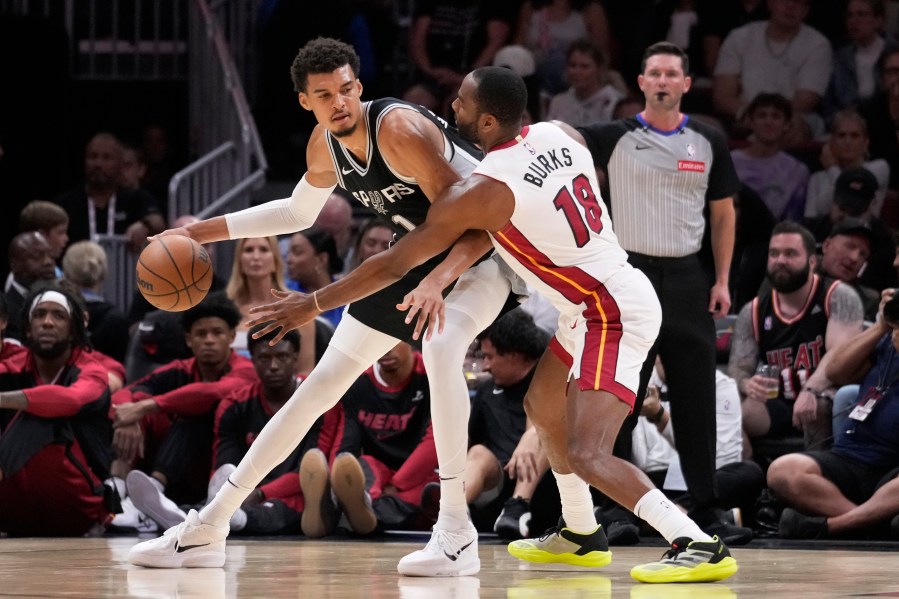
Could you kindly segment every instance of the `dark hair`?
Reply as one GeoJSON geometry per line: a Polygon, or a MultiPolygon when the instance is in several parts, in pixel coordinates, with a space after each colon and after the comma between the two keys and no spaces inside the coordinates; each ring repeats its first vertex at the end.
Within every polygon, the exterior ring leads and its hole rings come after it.
{"type": "Polygon", "coordinates": [[[771,237],[781,234],[799,234],[802,239],[804,247],[810,257],[816,254],[816,242],[812,233],[805,227],[792,221],[782,221],[775,225],[771,233],[771,237]]]}
{"type": "Polygon", "coordinates": [[[312,228],[297,232],[307,239],[314,250],[316,254],[321,253],[327,253],[329,261],[329,274],[333,275],[342,271],[343,267],[343,261],[338,252],[335,240],[331,234],[325,229],[318,227],[311,227],[312,228]]]}
{"type": "Polygon", "coordinates": [[[589,55],[598,67],[604,67],[608,65],[608,59],[604,51],[594,43],[586,39],[578,39],[571,43],[566,53],[566,60],[569,60],[574,52],[578,52],[589,55]]]}
{"type": "Polygon", "coordinates": [[[510,126],[520,122],[528,101],[528,95],[526,86],[522,78],[509,68],[503,67],[485,66],[472,71],[473,80],[476,85],[476,100],[478,108],[478,112],[492,115],[497,119],[501,126],[510,126]]]}
{"type": "MultiPolygon", "coordinates": [[[[255,333],[263,329],[266,325],[263,323],[253,327],[248,331],[247,342],[247,350],[253,356],[256,347],[263,343],[267,343],[275,338],[278,331],[277,329],[266,334],[257,339],[253,337],[255,333]]],[[[294,351],[299,352],[301,342],[299,333],[295,330],[291,330],[286,333],[283,340],[292,344],[294,351]]]]}
{"type": "Polygon", "coordinates": [[[664,41],[660,41],[653,44],[645,49],[641,62],[640,73],[645,73],[647,61],[651,57],[657,55],[672,55],[680,58],[682,63],[682,69],[685,76],[690,75],[690,69],[689,58],[685,51],[678,46],[672,43],[664,41]]]}
{"type": "Polygon", "coordinates": [[[788,121],[792,119],[793,111],[791,102],[781,94],[763,92],[756,95],[749,103],[746,107],[745,112],[747,116],[752,117],[756,111],[762,108],[770,107],[781,112],[788,121]]]}
{"type": "Polygon", "coordinates": [[[309,74],[318,74],[329,73],[346,65],[350,66],[354,76],[358,76],[360,69],[360,59],[353,47],[337,39],[322,37],[318,37],[305,44],[299,51],[292,64],[290,72],[295,91],[305,93],[307,87],[309,74]]]}
{"type": "Polygon", "coordinates": [[[538,360],[544,352],[549,342],[550,336],[547,332],[536,326],[531,315],[520,308],[516,308],[497,320],[481,334],[480,338],[489,340],[499,354],[518,353],[531,360],[538,360]]]}
{"type": "Polygon", "coordinates": [[[61,293],[67,301],[70,311],[70,324],[73,340],[73,346],[90,351],[91,346],[86,326],[86,307],[82,297],[72,284],[53,280],[49,281],[42,280],[35,283],[24,300],[21,315],[22,322],[26,323],[26,330],[30,330],[30,318],[29,314],[31,306],[37,297],[45,292],[54,291],[61,293]]]}
{"type": "Polygon", "coordinates": [[[182,326],[185,332],[189,333],[194,323],[201,318],[212,317],[218,317],[225,321],[230,329],[235,329],[242,319],[242,315],[234,302],[226,295],[224,291],[220,291],[211,293],[197,305],[187,310],[182,314],[181,321],[182,326]]]}

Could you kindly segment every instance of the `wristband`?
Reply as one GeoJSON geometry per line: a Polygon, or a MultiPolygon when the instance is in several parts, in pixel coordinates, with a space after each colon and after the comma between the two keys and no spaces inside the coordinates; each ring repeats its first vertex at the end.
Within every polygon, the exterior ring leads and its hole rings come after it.
{"type": "Polygon", "coordinates": [[[317,299],[317,291],[318,290],[314,291],[312,295],[316,309],[321,313],[325,311],[320,307],[319,303],[317,299]]]}

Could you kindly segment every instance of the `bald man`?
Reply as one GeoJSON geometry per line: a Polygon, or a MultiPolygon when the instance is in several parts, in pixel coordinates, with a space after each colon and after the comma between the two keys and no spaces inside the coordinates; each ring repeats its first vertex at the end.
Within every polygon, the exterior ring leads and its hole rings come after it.
{"type": "Polygon", "coordinates": [[[9,261],[10,275],[6,282],[4,290],[9,316],[6,331],[6,337],[22,340],[23,327],[22,308],[24,299],[33,283],[39,280],[52,280],[56,277],[53,251],[49,243],[41,233],[33,231],[20,234],[14,237],[9,246],[9,261]]]}

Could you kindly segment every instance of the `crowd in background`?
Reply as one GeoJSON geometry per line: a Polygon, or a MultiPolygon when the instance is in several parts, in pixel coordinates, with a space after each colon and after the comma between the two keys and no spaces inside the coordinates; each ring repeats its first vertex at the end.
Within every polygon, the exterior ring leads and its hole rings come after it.
{"type": "MultiPolygon", "coordinates": [[[[484,65],[506,66],[523,77],[530,91],[528,121],[559,120],[575,126],[633,117],[642,110],[639,56],[648,44],[666,38],[691,56],[692,88],[684,98],[684,112],[724,133],[742,186],[736,197],[736,237],[730,278],[731,312],[719,325],[716,481],[720,508],[759,534],[806,538],[839,535],[899,536],[899,499],[893,499],[899,456],[899,437],[886,426],[899,417],[890,404],[895,377],[889,336],[899,323],[890,291],[899,284],[896,255],[899,201],[899,1],[852,0],[836,3],[807,0],[669,0],[634,18],[641,4],[584,0],[418,0],[411,15],[404,70],[390,63],[378,24],[395,8],[388,1],[356,2],[346,16],[327,21],[364,58],[360,78],[370,89],[420,104],[452,122],[451,103],[465,73],[484,65]],[[810,462],[803,450],[828,454],[810,462]],[[850,474],[857,463],[867,464],[863,474],[850,474]]],[[[270,289],[315,292],[391,243],[389,224],[360,218],[349,197],[333,193],[314,227],[291,236],[238,240],[231,272],[218,272],[208,299],[182,315],[153,311],[136,290],[127,314],[101,296],[108,265],[97,234],[125,235],[136,253],[150,234],[190,221],[192,215],[164,215],[167,181],[174,172],[163,128],[147,127],[139,144],[124,143],[111,132],[97,132],[85,144],[83,181],[72,189],[28,204],[18,217],[20,233],[10,241],[8,272],[0,307],[0,534],[74,534],[163,531],[215,493],[256,436],[319,359],[343,310],[328,311],[274,347],[251,338],[249,308],[271,301],[270,289]]],[[[436,454],[430,432],[427,375],[414,346],[402,343],[375,364],[251,496],[231,521],[232,532],[323,536],[342,528],[363,536],[394,528],[428,529],[436,513],[436,454]],[[329,472],[363,477],[348,487],[334,487],[335,504],[316,482],[329,472]]],[[[523,411],[524,392],[556,321],[536,296],[483,333],[466,363],[473,404],[466,496],[479,529],[518,539],[559,518],[558,502],[542,479],[548,467],[523,411]]],[[[632,434],[632,458],[668,495],[689,506],[680,465],[691,457],[676,454],[666,403],[664,364],[660,362],[632,434]]],[[[265,103],[294,100],[259,90],[259,125],[281,174],[300,168],[265,103]]],[[[293,51],[307,40],[282,32],[295,3],[273,1],[259,19],[262,33],[282,35],[263,49],[270,60],[284,43],[293,51]]],[[[614,536],[608,514],[599,508],[613,545],[635,542],[645,530],[614,536]]],[[[614,219],[616,199],[603,189],[614,219]]],[[[287,80],[288,56],[278,72],[287,80]]],[[[711,276],[711,248],[704,247],[711,276]]]]}

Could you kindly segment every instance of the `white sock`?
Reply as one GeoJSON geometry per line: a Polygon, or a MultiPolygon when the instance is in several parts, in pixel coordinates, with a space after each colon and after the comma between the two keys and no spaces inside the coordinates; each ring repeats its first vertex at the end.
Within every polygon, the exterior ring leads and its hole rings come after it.
{"type": "Polygon", "coordinates": [[[435,526],[447,530],[455,530],[468,527],[468,507],[465,499],[464,484],[464,472],[458,473],[452,476],[448,476],[441,472],[440,477],[440,484],[441,490],[439,516],[435,526]]]}
{"type": "Polygon", "coordinates": [[[230,531],[241,531],[246,527],[247,523],[248,517],[246,513],[242,508],[238,508],[230,518],[230,531]]]}
{"type": "Polygon", "coordinates": [[[705,533],[658,489],[652,489],[641,498],[635,506],[634,513],[653,527],[670,543],[681,537],[687,537],[693,540],[704,541],[712,540],[710,536],[705,533]]]}
{"type": "Polygon", "coordinates": [[[573,473],[563,474],[553,471],[559,491],[562,507],[562,514],[567,528],[579,534],[585,534],[593,532],[596,528],[597,524],[593,508],[593,503],[588,484],[573,473]]]}

